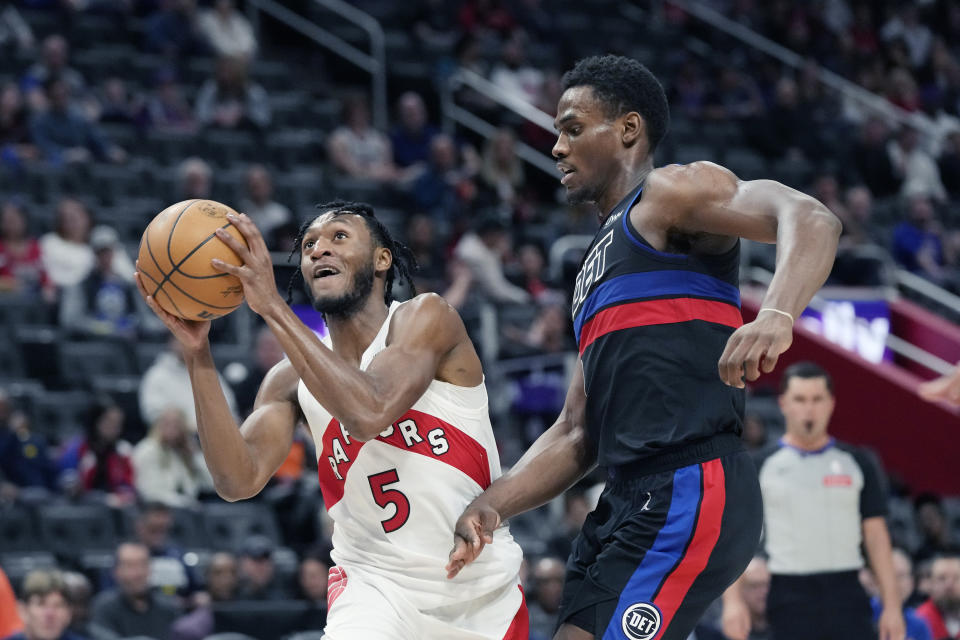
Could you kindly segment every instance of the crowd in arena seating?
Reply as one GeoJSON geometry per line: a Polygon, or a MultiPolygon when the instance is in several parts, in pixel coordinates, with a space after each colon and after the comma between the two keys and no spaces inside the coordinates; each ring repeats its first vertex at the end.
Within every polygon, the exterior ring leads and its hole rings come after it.
{"type": "MultiPolygon", "coordinates": [[[[746,178],[773,177],[817,196],[843,219],[844,233],[832,283],[881,286],[892,262],[956,291],[960,272],[960,9],[943,0],[880,10],[871,3],[713,2],[729,16],[797,50],[810,61],[796,72],[729,42],[668,3],[658,3],[638,22],[607,0],[599,23],[572,2],[482,0],[354,3],[384,20],[403,47],[391,52],[392,86],[392,125],[378,126],[364,80],[302,43],[254,29],[232,0],[22,0],[0,2],[0,536],[0,565],[23,596],[62,593],[73,612],[63,618],[80,637],[204,638],[214,630],[242,630],[251,610],[269,621],[272,602],[297,632],[322,627],[330,531],[316,484],[313,440],[304,432],[262,497],[244,505],[221,504],[198,449],[193,403],[182,359],[132,285],[133,261],[142,228],[165,205],[188,198],[218,198],[251,215],[275,253],[288,253],[297,228],[316,202],[342,197],[373,201],[384,221],[410,245],[420,264],[416,289],[441,292],[463,315],[488,368],[502,366],[504,383],[490,409],[507,465],[554,419],[564,399],[564,357],[574,349],[566,298],[578,256],[553,251],[555,238],[594,233],[596,211],[563,203],[556,180],[518,159],[519,143],[549,154],[554,135],[501,109],[489,96],[462,85],[455,102],[490,122],[495,132],[486,137],[440,127],[439,88],[456,68],[471,70],[552,115],[561,92],[560,75],[579,56],[608,49],[637,56],[659,75],[671,100],[674,121],[657,163],[713,159],[746,178]],[[939,133],[931,137],[924,126],[896,125],[822,87],[816,68],[833,69],[908,111],[927,114],[939,133]],[[494,341],[481,328],[489,310],[495,317],[494,341]],[[147,612],[136,616],[122,605],[126,597],[147,612]]],[[[595,497],[590,482],[512,525],[528,556],[524,577],[531,611],[531,638],[550,638],[566,551],[595,497]]],[[[960,515],[955,501],[924,495],[911,504],[907,487],[896,487],[892,498],[893,538],[917,560],[914,605],[936,590],[927,577],[935,554],[957,552],[960,515]]],[[[241,310],[213,327],[214,352],[236,417],[249,415],[259,381],[282,356],[274,337],[241,310]]],[[[745,441],[757,448],[777,435],[777,417],[757,403],[747,419],[745,441]]],[[[773,258],[757,247],[750,260],[769,265],[773,258]]],[[[307,16],[319,10],[311,3],[290,3],[307,16]]]]}

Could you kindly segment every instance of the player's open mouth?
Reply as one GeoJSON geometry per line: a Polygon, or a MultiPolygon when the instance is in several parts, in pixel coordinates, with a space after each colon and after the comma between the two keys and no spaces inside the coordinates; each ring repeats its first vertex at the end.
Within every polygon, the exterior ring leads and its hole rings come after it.
{"type": "Polygon", "coordinates": [[[561,180],[561,184],[565,184],[570,176],[575,173],[574,169],[561,165],[557,165],[558,170],[564,175],[561,180]]]}
{"type": "Polygon", "coordinates": [[[319,267],[314,270],[313,275],[315,279],[321,279],[326,278],[332,276],[339,275],[340,271],[332,267],[319,267]]]}

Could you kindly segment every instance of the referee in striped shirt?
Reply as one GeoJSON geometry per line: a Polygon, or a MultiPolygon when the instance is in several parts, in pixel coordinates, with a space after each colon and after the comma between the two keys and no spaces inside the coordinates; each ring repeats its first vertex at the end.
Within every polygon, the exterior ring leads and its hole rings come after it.
{"type": "MultiPolygon", "coordinates": [[[[764,506],[765,547],[772,577],[767,610],[772,640],[877,640],[903,640],[906,631],[895,581],[890,540],[885,521],[886,505],[881,472],[869,456],[855,447],[836,441],[827,431],[835,403],[832,380],[828,373],[817,365],[807,362],[794,364],[785,371],[781,383],[779,403],[785,418],[785,437],[758,453],[756,460],[764,506]],[[883,610],[875,629],[870,602],[857,577],[864,564],[860,546],[864,547],[880,591],[883,610]]],[[[723,596],[723,631],[732,640],[745,640],[749,633],[749,618],[737,581],[723,596]]]]}

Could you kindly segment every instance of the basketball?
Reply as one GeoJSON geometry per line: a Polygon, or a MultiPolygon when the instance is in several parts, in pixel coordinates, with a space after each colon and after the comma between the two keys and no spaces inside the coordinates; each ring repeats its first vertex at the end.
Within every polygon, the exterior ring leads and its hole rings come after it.
{"type": "Polygon", "coordinates": [[[216,229],[225,228],[232,235],[245,243],[243,236],[226,218],[227,213],[237,213],[226,205],[210,200],[188,200],[171,205],[159,213],[146,228],[140,243],[138,258],[143,285],[164,310],[183,319],[194,320],[211,320],[231,312],[241,304],[244,297],[241,282],[236,276],[218,271],[211,264],[211,260],[217,258],[229,264],[240,265],[241,261],[234,251],[221,241],[215,234],[216,229]]]}

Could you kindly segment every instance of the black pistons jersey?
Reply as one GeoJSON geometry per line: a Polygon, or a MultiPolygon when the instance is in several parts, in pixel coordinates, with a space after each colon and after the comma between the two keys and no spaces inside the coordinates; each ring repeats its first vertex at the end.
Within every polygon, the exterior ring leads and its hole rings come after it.
{"type": "Polygon", "coordinates": [[[721,433],[741,433],[745,391],[724,385],[718,373],[718,362],[730,335],[742,324],[738,284],[739,244],[721,255],[691,255],[666,253],[653,249],[629,223],[629,211],[642,195],[641,184],[615,206],[594,238],[577,278],[572,303],[575,334],[582,359],[585,379],[587,429],[598,448],[598,463],[602,466],[620,466],[676,450],[686,444],[721,433]]]}

